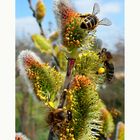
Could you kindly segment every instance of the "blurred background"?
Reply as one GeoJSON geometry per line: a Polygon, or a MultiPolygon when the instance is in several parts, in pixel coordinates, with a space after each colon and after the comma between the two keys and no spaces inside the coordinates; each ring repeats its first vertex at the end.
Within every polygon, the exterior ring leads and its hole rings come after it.
{"type": "MultiPolygon", "coordinates": [[[[113,61],[115,69],[114,78],[111,83],[103,85],[100,89],[99,92],[101,98],[107,106],[108,110],[112,113],[115,124],[119,121],[124,121],[125,116],[124,115],[124,81],[125,77],[124,72],[124,16],[124,1],[120,0],[72,0],[76,10],[82,13],[92,13],[92,6],[95,2],[99,3],[100,7],[100,12],[97,16],[101,19],[105,17],[109,18],[112,22],[112,26],[106,27],[102,26],[98,27],[96,35],[98,39],[102,40],[102,42],[97,42],[99,46],[107,48],[111,52],[113,56],[113,61]]],[[[27,85],[25,85],[24,81],[20,75],[16,64],[16,132],[22,132],[28,136],[32,140],[46,140],[48,133],[47,125],[45,121],[46,113],[47,113],[43,104],[39,102],[36,102],[28,92],[27,85]]],[[[35,52],[44,62],[48,62],[51,60],[50,57],[36,49],[33,44],[31,39],[31,35],[35,33],[41,33],[34,17],[33,19],[31,10],[29,9],[28,0],[16,0],[16,55],[15,62],[17,59],[17,57],[22,50],[29,49],[35,52]]],[[[55,17],[53,11],[53,0],[44,0],[45,5],[46,3],[47,13],[43,22],[43,28],[47,37],[49,37],[53,32],[57,31],[57,26],[55,17]]],[[[37,0],[33,0],[33,4],[34,6],[37,0]]]]}

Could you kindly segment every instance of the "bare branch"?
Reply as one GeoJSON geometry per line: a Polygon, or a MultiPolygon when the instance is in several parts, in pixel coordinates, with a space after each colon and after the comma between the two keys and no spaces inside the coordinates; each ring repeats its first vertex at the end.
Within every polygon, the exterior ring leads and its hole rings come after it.
{"type": "Polygon", "coordinates": [[[30,0],[28,0],[29,6],[32,12],[33,12],[33,16],[35,17],[35,11],[32,5],[32,1],[30,0]]]}
{"type": "MultiPolygon", "coordinates": [[[[60,102],[58,108],[63,108],[66,98],[66,92],[68,88],[69,90],[71,80],[72,78],[72,70],[74,66],[75,62],[75,59],[71,58],[68,58],[67,70],[64,84],[63,89],[60,91],[63,92],[59,94],[61,94],[60,98],[60,102]]],[[[50,130],[48,140],[53,140],[54,134],[51,128],[50,130]]]]}

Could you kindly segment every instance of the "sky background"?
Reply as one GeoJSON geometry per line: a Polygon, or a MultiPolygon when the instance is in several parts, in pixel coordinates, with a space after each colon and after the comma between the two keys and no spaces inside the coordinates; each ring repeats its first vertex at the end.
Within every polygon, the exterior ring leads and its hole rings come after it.
{"type": "MultiPolygon", "coordinates": [[[[105,17],[109,18],[111,20],[112,24],[111,26],[98,26],[96,36],[97,34],[97,37],[103,40],[104,45],[111,50],[115,50],[114,47],[115,43],[120,39],[124,39],[124,1],[122,0],[72,0],[74,6],[78,12],[83,13],[92,13],[93,6],[96,1],[100,6],[100,13],[96,16],[98,16],[100,20],[105,17]]],[[[16,38],[26,37],[30,37],[30,34],[39,33],[39,28],[35,20],[36,19],[32,17],[32,12],[29,8],[28,1],[26,0],[16,0],[16,38]]],[[[57,28],[55,17],[53,11],[53,0],[44,0],[45,6],[46,4],[47,12],[43,22],[43,27],[46,32],[48,32],[48,23],[50,20],[53,24],[52,27],[52,31],[55,31],[57,28]]],[[[37,0],[33,0],[33,5],[34,7],[37,0]]]]}

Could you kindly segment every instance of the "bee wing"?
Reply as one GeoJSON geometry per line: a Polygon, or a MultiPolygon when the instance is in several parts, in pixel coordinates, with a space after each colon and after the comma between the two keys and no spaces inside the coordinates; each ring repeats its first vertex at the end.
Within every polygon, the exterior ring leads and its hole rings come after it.
{"type": "Polygon", "coordinates": [[[99,25],[102,25],[109,26],[113,23],[107,18],[103,18],[100,22],[99,20],[99,25]]]}
{"type": "Polygon", "coordinates": [[[95,15],[99,13],[100,12],[100,8],[98,4],[99,3],[95,3],[93,7],[93,10],[92,14],[95,15]]]}
{"type": "Polygon", "coordinates": [[[97,38],[95,41],[95,45],[97,48],[101,48],[101,47],[103,44],[102,40],[97,38]]]}

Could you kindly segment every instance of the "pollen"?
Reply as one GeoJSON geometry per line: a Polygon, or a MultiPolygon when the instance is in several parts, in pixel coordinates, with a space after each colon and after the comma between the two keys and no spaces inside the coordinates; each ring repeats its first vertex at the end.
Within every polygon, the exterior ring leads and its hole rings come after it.
{"type": "Polygon", "coordinates": [[[54,108],[54,103],[50,101],[49,103],[48,101],[48,105],[53,108],[54,108]]]}
{"type": "Polygon", "coordinates": [[[105,68],[101,67],[98,69],[98,74],[102,74],[105,73],[105,68]]]}
{"type": "Polygon", "coordinates": [[[76,75],[72,83],[72,87],[75,89],[80,89],[84,87],[87,87],[90,83],[91,85],[91,82],[89,78],[85,76],[81,75],[76,75]]]}

